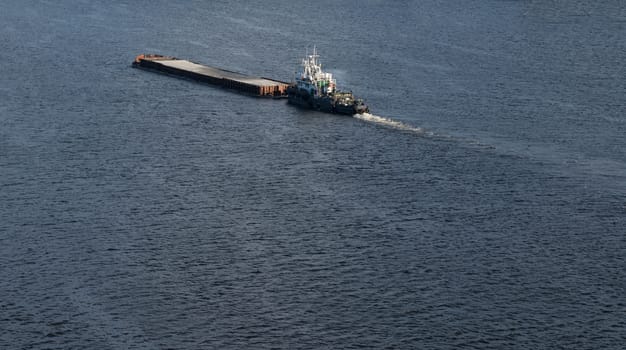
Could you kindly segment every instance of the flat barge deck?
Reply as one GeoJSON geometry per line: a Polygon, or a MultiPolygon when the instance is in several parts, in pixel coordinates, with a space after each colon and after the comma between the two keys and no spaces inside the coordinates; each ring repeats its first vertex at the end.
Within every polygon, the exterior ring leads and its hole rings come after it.
{"type": "Polygon", "coordinates": [[[201,82],[236,90],[243,93],[261,97],[271,97],[278,98],[287,96],[287,90],[289,83],[266,78],[250,76],[239,73],[203,65],[169,56],[165,56],[152,54],[149,55],[143,54],[136,57],[132,64],[134,67],[157,71],[188,78],[201,82]]]}

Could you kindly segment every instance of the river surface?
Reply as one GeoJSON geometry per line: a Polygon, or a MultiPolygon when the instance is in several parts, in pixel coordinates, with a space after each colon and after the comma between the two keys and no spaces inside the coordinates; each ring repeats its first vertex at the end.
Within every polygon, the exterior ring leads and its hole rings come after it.
{"type": "Polygon", "coordinates": [[[3,0],[0,12],[0,349],[623,349],[626,339],[626,5],[622,0],[592,2],[575,0],[327,1],[171,1],[3,0]],[[354,118],[304,111],[277,100],[256,99],[201,84],[131,68],[130,62],[139,53],[160,53],[254,75],[290,80],[302,55],[314,45],[341,87],[365,98],[373,113],[354,118]]]}

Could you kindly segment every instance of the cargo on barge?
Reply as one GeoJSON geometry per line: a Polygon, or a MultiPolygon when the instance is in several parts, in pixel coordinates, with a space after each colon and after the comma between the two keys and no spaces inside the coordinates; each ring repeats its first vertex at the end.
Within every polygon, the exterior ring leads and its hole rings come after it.
{"type": "Polygon", "coordinates": [[[156,71],[192,79],[201,82],[219,86],[255,96],[280,98],[279,97],[287,97],[287,90],[289,83],[266,78],[250,76],[239,73],[203,65],[169,56],[165,56],[153,54],[141,54],[136,57],[132,64],[133,67],[156,71]]]}

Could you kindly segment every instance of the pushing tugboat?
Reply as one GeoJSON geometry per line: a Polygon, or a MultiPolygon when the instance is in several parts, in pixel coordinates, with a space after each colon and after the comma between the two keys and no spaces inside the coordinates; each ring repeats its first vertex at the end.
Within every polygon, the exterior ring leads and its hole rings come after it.
{"type": "Polygon", "coordinates": [[[355,98],[351,92],[345,92],[336,90],[336,82],[331,73],[323,72],[318,61],[319,56],[314,48],[313,55],[308,55],[302,61],[300,68],[295,74],[295,81],[287,88],[288,102],[291,104],[314,110],[318,110],[323,112],[343,114],[348,115],[360,114],[369,112],[369,108],[364,103],[362,99],[355,98]]]}

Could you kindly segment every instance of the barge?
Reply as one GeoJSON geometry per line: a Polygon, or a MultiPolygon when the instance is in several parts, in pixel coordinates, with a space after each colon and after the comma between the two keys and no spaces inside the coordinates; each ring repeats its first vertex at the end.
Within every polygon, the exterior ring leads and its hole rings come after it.
{"type": "Polygon", "coordinates": [[[165,56],[153,54],[141,54],[136,57],[132,64],[133,67],[156,71],[187,78],[201,82],[236,90],[243,93],[261,97],[271,97],[276,98],[287,97],[287,90],[290,84],[285,82],[267,78],[250,76],[244,74],[207,66],[169,56],[165,56]]]}

